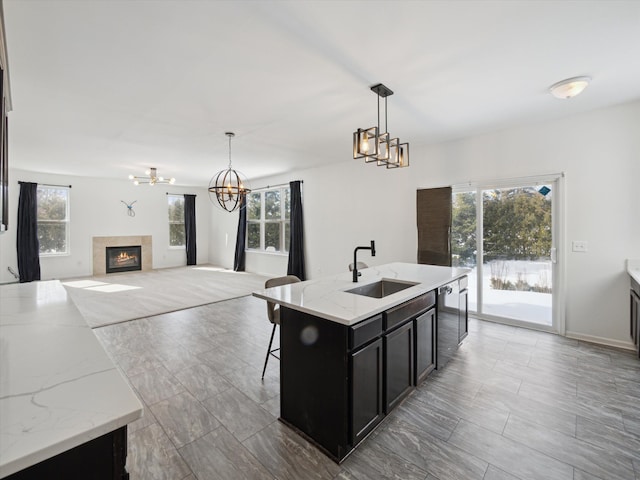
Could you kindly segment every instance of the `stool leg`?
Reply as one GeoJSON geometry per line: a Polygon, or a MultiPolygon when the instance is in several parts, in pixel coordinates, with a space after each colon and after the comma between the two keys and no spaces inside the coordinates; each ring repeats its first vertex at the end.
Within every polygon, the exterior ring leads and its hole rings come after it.
{"type": "Polygon", "coordinates": [[[274,323],[272,332],[267,352],[266,356],[263,370],[261,379],[265,379],[264,378],[269,357],[271,353],[271,349],[274,336],[276,328],[277,325],[274,323]]]}

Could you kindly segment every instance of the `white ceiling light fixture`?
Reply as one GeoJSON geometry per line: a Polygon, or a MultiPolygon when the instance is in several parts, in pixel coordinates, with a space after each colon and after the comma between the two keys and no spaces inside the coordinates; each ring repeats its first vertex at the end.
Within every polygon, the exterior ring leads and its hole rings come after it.
{"type": "Polygon", "coordinates": [[[577,77],[574,77],[563,80],[552,85],[549,89],[550,93],[555,97],[561,99],[567,99],[578,95],[588,86],[591,80],[591,77],[585,76],[581,76],[577,77]]]}
{"type": "Polygon", "coordinates": [[[156,184],[175,184],[175,178],[166,179],[162,177],[157,176],[157,168],[152,167],[144,172],[147,177],[140,177],[132,175],[129,175],[129,180],[132,180],[135,186],[142,184],[148,184],[153,187],[156,184]]]}
{"type": "Polygon", "coordinates": [[[242,200],[247,194],[251,192],[245,177],[242,173],[237,171],[232,168],[231,157],[231,139],[236,135],[232,132],[224,132],[229,139],[229,161],[228,168],[217,173],[211,180],[208,187],[208,190],[211,201],[227,211],[232,212],[240,208],[243,204],[242,200]]]}

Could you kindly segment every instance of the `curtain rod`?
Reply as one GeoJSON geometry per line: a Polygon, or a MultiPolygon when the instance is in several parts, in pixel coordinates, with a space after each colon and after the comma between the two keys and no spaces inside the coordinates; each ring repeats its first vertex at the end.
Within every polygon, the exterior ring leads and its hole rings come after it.
{"type": "MultiPolygon", "coordinates": [[[[287,182],[285,183],[278,184],[274,185],[268,185],[264,187],[260,187],[252,189],[251,190],[253,191],[270,189],[271,188],[276,188],[284,186],[289,186],[291,182],[287,182]]],[[[303,180],[299,180],[299,181],[301,184],[305,182],[303,180]]]]}
{"type": "MultiPolygon", "coordinates": [[[[42,183],[37,185],[40,185],[52,187],[57,187],[72,188],[72,185],[60,185],[48,184],[47,184],[42,183]]],[[[18,181],[18,184],[29,183],[34,183],[32,182],[18,181]]]]}
{"type": "Polygon", "coordinates": [[[178,194],[174,193],[166,192],[166,195],[172,195],[176,196],[185,195],[189,195],[198,196],[195,194],[182,194],[184,193],[178,194]]]}

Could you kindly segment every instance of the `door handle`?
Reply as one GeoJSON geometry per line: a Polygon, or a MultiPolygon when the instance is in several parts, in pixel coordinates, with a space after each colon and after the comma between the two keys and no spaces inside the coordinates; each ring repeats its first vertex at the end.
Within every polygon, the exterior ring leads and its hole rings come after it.
{"type": "Polygon", "coordinates": [[[554,247],[552,247],[550,251],[551,262],[555,264],[556,262],[557,264],[557,249],[554,247]]]}

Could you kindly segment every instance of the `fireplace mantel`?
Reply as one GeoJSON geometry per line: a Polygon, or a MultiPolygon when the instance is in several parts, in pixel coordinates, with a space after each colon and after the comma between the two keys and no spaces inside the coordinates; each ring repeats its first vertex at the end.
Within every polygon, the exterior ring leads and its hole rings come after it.
{"type": "Polygon", "coordinates": [[[93,275],[106,275],[106,247],[123,247],[133,245],[141,245],[142,249],[142,271],[149,271],[153,269],[152,252],[152,236],[147,235],[143,236],[124,236],[102,237],[92,237],[93,253],[93,275]]]}

